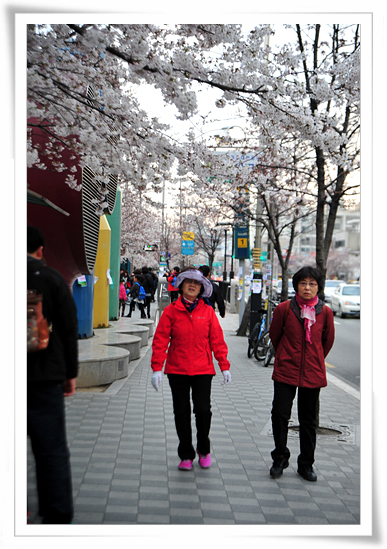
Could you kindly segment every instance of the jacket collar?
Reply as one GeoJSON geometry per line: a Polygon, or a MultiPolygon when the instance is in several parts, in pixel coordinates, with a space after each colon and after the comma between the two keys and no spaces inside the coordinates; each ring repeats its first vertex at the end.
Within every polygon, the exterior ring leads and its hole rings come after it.
{"type": "MultiPolygon", "coordinates": [[[[303,321],[303,319],[301,319],[301,312],[300,307],[297,302],[295,297],[291,298],[291,303],[290,307],[296,315],[299,320],[303,321]]],[[[318,302],[315,307],[315,309],[316,315],[320,314],[324,305],[324,302],[319,298],[318,302]]]]}
{"type": "MultiPolygon", "coordinates": [[[[178,308],[180,310],[184,310],[188,312],[181,300],[181,296],[179,295],[178,299],[173,302],[178,308]]],[[[195,310],[203,306],[204,304],[204,302],[202,298],[199,298],[198,304],[197,305],[194,310],[195,310]]]]}

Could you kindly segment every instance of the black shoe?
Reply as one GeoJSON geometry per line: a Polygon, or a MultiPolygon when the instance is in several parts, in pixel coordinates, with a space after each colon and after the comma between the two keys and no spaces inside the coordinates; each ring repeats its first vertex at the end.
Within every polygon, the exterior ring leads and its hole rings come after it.
{"type": "Polygon", "coordinates": [[[298,466],[298,470],[297,471],[300,476],[305,479],[305,480],[314,482],[317,481],[317,476],[313,469],[312,465],[306,466],[298,466]]]}
{"type": "Polygon", "coordinates": [[[270,470],[270,476],[275,479],[280,477],[283,473],[283,470],[287,468],[289,465],[289,461],[287,457],[281,457],[273,459],[273,464],[270,470]]]}
{"type": "Polygon", "coordinates": [[[125,315],[125,317],[129,317],[130,318],[131,317],[131,313],[127,314],[129,315],[125,315]]]}

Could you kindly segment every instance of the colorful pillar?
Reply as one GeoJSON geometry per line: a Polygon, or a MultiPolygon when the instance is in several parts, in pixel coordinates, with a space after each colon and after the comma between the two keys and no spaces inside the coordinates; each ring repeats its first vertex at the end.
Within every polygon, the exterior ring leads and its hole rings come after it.
{"type": "Polygon", "coordinates": [[[86,275],[76,279],[73,285],[73,297],[77,308],[78,324],[78,338],[81,339],[92,337],[94,333],[93,330],[93,306],[94,284],[94,274],[92,275],[86,275]]]}
{"type": "Polygon", "coordinates": [[[109,284],[108,271],[110,267],[111,230],[105,214],[100,219],[99,240],[94,273],[97,280],[94,285],[94,299],[93,322],[93,328],[104,327],[108,327],[109,323],[109,284]]]}
{"type": "Polygon", "coordinates": [[[110,287],[109,292],[109,320],[117,320],[119,313],[119,287],[120,281],[119,277],[120,269],[121,234],[121,191],[119,187],[117,187],[117,191],[115,205],[113,212],[109,217],[109,223],[111,230],[111,240],[110,263],[110,272],[113,283],[110,287]]]}

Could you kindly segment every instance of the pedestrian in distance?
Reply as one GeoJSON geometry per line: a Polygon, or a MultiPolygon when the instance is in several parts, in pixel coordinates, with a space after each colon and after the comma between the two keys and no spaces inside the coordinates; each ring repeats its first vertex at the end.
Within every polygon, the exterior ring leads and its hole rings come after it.
{"type": "Polygon", "coordinates": [[[175,282],[177,277],[180,272],[180,268],[177,266],[175,266],[172,271],[167,277],[168,285],[167,290],[170,294],[171,303],[176,300],[179,296],[179,294],[178,290],[175,286],[175,282]]]}
{"type": "Polygon", "coordinates": [[[291,415],[292,406],[297,390],[299,429],[300,453],[298,457],[298,475],[309,481],[317,481],[317,476],[313,469],[318,419],[320,388],[327,386],[325,359],[334,343],[334,323],[332,311],[318,298],[317,293],[323,290],[325,281],[319,269],[309,266],[305,266],[293,275],[293,284],[296,294],[291,300],[280,303],[275,309],[269,332],[275,351],[275,360],[272,378],[274,382],[274,395],[272,407],[272,426],[275,448],[271,453],[273,464],[270,470],[271,477],[278,478],[289,465],[290,452],[287,446],[288,425],[291,415]]]}
{"type": "Polygon", "coordinates": [[[139,271],[135,271],[133,275],[133,283],[129,291],[129,295],[131,299],[130,304],[130,308],[129,312],[125,317],[131,317],[137,303],[137,305],[141,314],[141,319],[146,318],[144,307],[145,301],[145,292],[143,286],[144,281],[143,277],[139,271]],[[142,297],[141,293],[144,292],[142,297]]]}
{"type": "Polygon", "coordinates": [[[120,282],[119,291],[119,316],[123,317],[124,315],[125,310],[125,306],[127,299],[127,295],[126,291],[124,278],[121,278],[120,282]]]}
{"type": "Polygon", "coordinates": [[[27,433],[30,438],[32,450],[35,458],[39,511],[43,524],[64,524],[71,523],[73,516],[73,504],[70,459],[70,455],[66,437],[64,397],[69,397],[74,394],[78,372],[78,331],[77,310],[69,287],[60,273],[45,263],[43,256],[45,242],[43,234],[37,227],[27,226],[27,288],[42,296],[43,315],[51,326],[47,348],[27,353],[27,433]]]}
{"type": "Polygon", "coordinates": [[[153,372],[151,383],[157,391],[162,385],[162,372],[164,364],[172,394],[175,425],[179,441],[178,454],[180,460],[179,469],[183,471],[191,470],[197,452],[199,464],[202,468],[209,468],[211,464],[210,448],[211,406],[211,387],[213,376],[216,375],[212,357],[213,353],[223,374],[223,385],[231,383],[230,366],[227,356],[228,350],[219,321],[213,309],[203,300],[212,294],[212,284],[196,267],[189,267],[178,275],[175,285],[179,293],[179,298],[164,309],[153,337],[151,365],[153,372]],[[192,390],[193,411],[196,422],[197,437],[196,453],[192,443],[191,414],[191,405],[190,396],[192,390]]]}
{"type": "Polygon", "coordinates": [[[206,265],[202,265],[199,269],[207,279],[209,279],[213,287],[213,291],[211,295],[208,299],[211,306],[215,309],[215,304],[217,304],[220,316],[223,318],[225,317],[225,304],[219,285],[210,280],[210,268],[206,265]]]}
{"type": "Polygon", "coordinates": [[[153,272],[152,268],[149,267],[148,270],[150,275],[152,276],[153,280],[154,289],[153,292],[152,302],[155,302],[155,295],[158,285],[158,276],[153,272]]]}
{"type": "Polygon", "coordinates": [[[144,266],[141,271],[144,281],[143,285],[145,290],[146,295],[145,300],[145,308],[147,313],[147,317],[150,319],[151,318],[150,311],[151,303],[154,296],[154,283],[152,275],[149,272],[148,267],[144,266]]]}

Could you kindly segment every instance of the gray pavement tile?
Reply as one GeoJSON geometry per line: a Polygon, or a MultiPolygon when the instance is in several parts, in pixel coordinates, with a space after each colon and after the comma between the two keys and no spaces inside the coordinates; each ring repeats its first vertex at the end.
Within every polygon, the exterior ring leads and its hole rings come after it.
{"type": "Polygon", "coordinates": [[[103,524],[106,525],[137,525],[137,513],[127,513],[123,514],[119,513],[105,513],[102,525],[103,524]]]}
{"type": "Polygon", "coordinates": [[[320,517],[308,516],[303,515],[301,516],[295,516],[296,524],[313,525],[330,525],[329,521],[325,518],[320,517]]]}
{"type": "Polygon", "coordinates": [[[170,524],[171,520],[169,515],[162,516],[157,514],[149,514],[139,513],[137,517],[137,523],[140,524],[170,524]]]}
{"type": "Polygon", "coordinates": [[[173,524],[204,524],[204,520],[203,517],[199,516],[187,516],[175,515],[171,515],[170,519],[170,523],[173,524]]]}
{"type": "Polygon", "coordinates": [[[74,513],[73,524],[81,524],[85,525],[90,524],[103,524],[104,514],[103,512],[82,512],[76,509],[74,513]]]}
{"type": "Polygon", "coordinates": [[[256,513],[254,513],[234,512],[235,519],[235,523],[240,525],[245,524],[262,524],[266,523],[266,519],[264,515],[261,513],[254,514],[256,513]]]}

